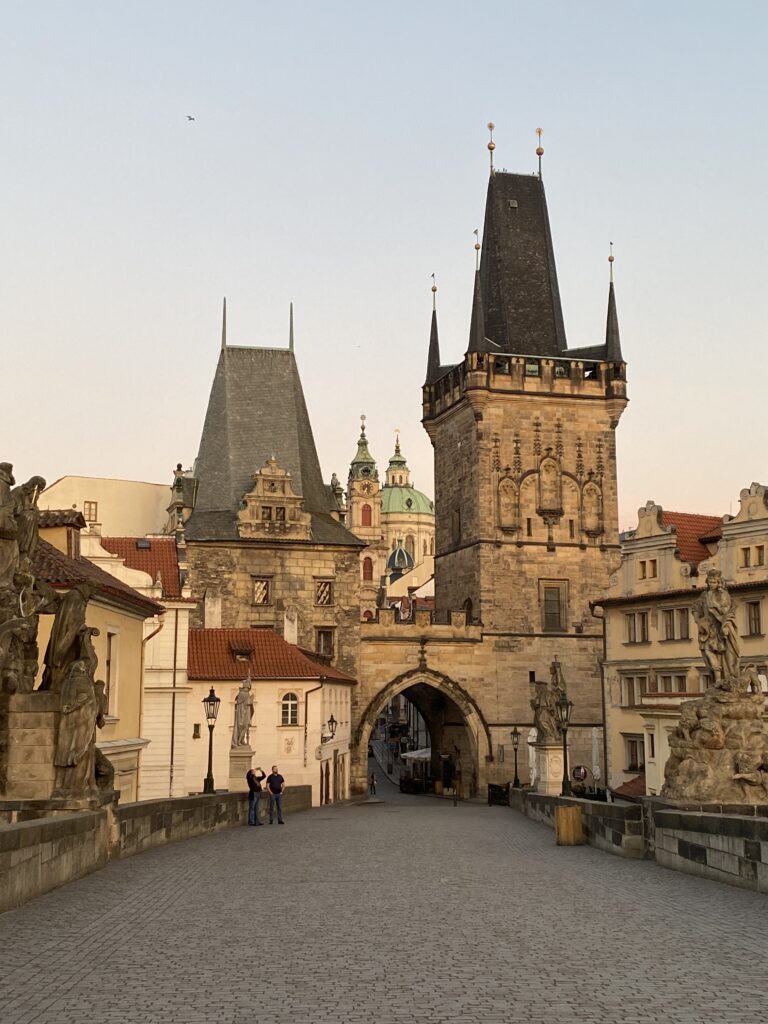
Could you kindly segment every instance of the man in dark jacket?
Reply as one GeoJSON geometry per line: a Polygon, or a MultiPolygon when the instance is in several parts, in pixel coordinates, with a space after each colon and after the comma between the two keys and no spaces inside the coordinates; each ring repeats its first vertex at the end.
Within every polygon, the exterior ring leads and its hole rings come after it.
{"type": "Polygon", "coordinates": [[[282,809],[282,796],[285,785],[284,777],[278,773],[277,766],[273,766],[271,774],[267,778],[266,782],[269,798],[269,823],[273,824],[274,810],[276,809],[279,824],[284,824],[282,809]]]}
{"type": "Polygon", "coordinates": [[[260,825],[263,823],[259,821],[259,810],[262,787],[262,783],[266,776],[261,766],[255,769],[251,768],[246,774],[246,778],[249,789],[249,802],[248,825],[260,825]]]}

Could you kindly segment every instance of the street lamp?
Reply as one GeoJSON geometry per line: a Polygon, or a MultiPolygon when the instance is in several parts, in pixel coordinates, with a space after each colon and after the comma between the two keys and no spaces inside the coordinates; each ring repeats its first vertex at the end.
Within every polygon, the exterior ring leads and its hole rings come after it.
{"type": "Polygon", "coordinates": [[[202,700],[209,732],[208,771],[204,783],[203,791],[205,794],[214,793],[214,782],[212,769],[213,757],[213,731],[216,721],[221,701],[215,694],[213,687],[211,687],[209,695],[202,700]]]}
{"type": "Polygon", "coordinates": [[[573,707],[573,702],[568,699],[566,694],[563,690],[560,697],[555,703],[558,721],[562,733],[563,741],[563,775],[561,796],[571,796],[571,789],[568,768],[567,733],[573,707]]]}
{"type": "Polygon", "coordinates": [[[321,735],[321,743],[324,743],[334,738],[337,729],[338,723],[332,714],[327,723],[329,735],[321,735]]]}
{"type": "Polygon", "coordinates": [[[520,781],[518,775],[518,751],[521,734],[516,725],[510,733],[514,754],[514,773],[513,788],[520,788],[520,781]]]}

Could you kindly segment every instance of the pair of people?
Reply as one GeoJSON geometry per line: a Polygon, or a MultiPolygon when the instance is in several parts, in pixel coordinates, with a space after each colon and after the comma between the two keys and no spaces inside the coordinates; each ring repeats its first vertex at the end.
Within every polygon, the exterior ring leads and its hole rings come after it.
{"type": "Polygon", "coordinates": [[[277,766],[272,766],[271,774],[267,777],[260,766],[247,772],[246,777],[249,789],[249,801],[248,826],[263,825],[259,818],[262,784],[266,778],[266,787],[269,800],[268,816],[270,825],[274,820],[274,814],[276,809],[278,824],[284,824],[282,809],[282,796],[285,786],[284,777],[278,773],[277,766]]]}

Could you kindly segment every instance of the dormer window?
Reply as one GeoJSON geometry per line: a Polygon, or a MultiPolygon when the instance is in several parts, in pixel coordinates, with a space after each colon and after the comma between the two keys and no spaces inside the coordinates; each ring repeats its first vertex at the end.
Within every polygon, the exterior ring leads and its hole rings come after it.
{"type": "Polygon", "coordinates": [[[261,506],[261,518],[262,522],[271,522],[273,517],[273,510],[271,506],[261,506]]]}

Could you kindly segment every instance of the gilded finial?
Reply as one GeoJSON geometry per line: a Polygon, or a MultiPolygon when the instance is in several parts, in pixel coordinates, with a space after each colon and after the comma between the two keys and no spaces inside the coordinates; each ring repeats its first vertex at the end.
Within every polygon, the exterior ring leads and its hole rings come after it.
{"type": "Polygon", "coordinates": [[[395,426],[395,454],[400,455],[400,428],[395,426]]]}
{"type": "Polygon", "coordinates": [[[479,241],[479,229],[475,229],[473,233],[476,237],[476,241],[474,246],[476,253],[476,271],[478,271],[480,267],[480,257],[481,245],[479,241]]]}
{"type": "Polygon", "coordinates": [[[536,136],[537,134],[539,144],[536,149],[536,154],[538,158],[538,167],[539,177],[541,177],[542,171],[542,163],[541,159],[544,153],[544,149],[541,145],[541,137],[543,134],[543,129],[537,127],[536,132],[536,136]]]}
{"type": "Polygon", "coordinates": [[[433,282],[431,289],[433,296],[433,310],[436,310],[436,299],[437,287],[434,272],[431,276],[433,282]]]}
{"type": "Polygon", "coordinates": [[[613,253],[613,244],[611,241],[609,244],[610,249],[610,253],[608,259],[609,264],[610,268],[610,283],[613,283],[613,264],[615,260],[613,253]]]}
{"type": "Polygon", "coordinates": [[[487,127],[490,134],[490,139],[487,145],[490,157],[490,173],[494,174],[493,155],[495,148],[495,144],[493,140],[493,132],[495,128],[495,124],[492,122],[488,122],[487,127]]]}

